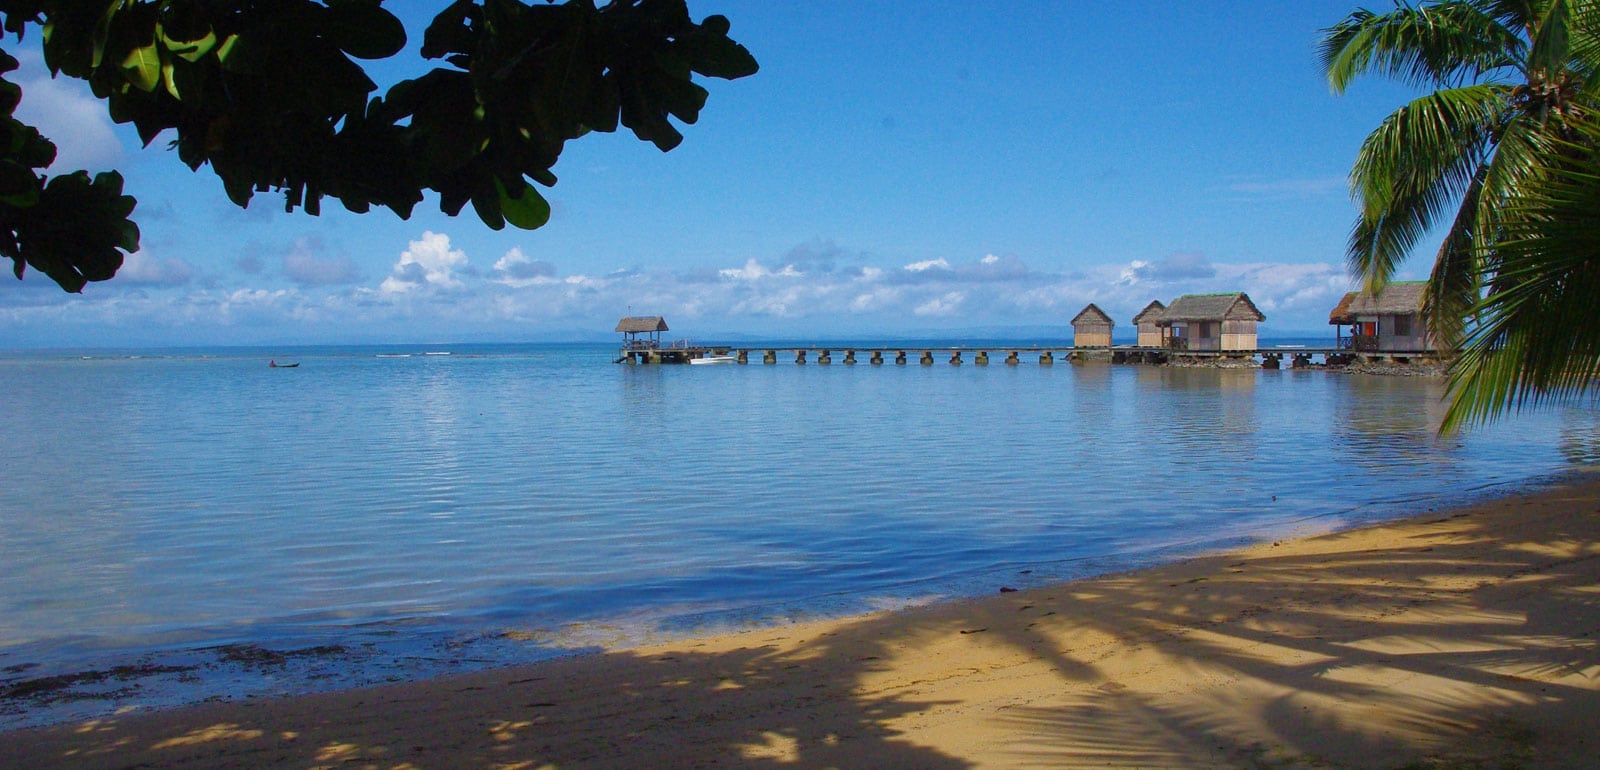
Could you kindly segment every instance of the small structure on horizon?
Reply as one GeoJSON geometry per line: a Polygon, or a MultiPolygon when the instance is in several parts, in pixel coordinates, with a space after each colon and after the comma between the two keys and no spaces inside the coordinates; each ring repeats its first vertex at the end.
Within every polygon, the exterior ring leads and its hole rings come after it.
{"type": "Polygon", "coordinates": [[[1434,352],[1436,343],[1422,312],[1426,285],[1424,281],[1390,282],[1375,294],[1365,290],[1347,293],[1330,313],[1329,323],[1336,327],[1337,346],[1356,352],[1392,353],[1415,352],[1434,352]],[[1345,336],[1346,326],[1350,336],[1345,336]]]}
{"type": "Polygon", "coordinates": [[[1114,321],[1095,304],[1091,303],[1070,321],[1074,331],[1073,346],[1078,348],[1097,347],[1111,348],[1114,321]]]}
{"type": "Polygon", "coordinates": [[[1265,317],[1244,292],[1180,296],[1166,307],[1156,323],[1162,331],[1162,347],[1177,351],[1254,352],[1258,347],[1257,324],[1264,321],[1265,317]]]}
{"type": "Polygon", "coordinates": [[[624,316],[617,325],[615,331],[623,334],[623,350],[658,350],[661,345],[661,333],[669,330],[662,316],[624,316]]]}
{"type": "Polygon", "coordinates": [[[1132,321],[1137,330],[1137,347],[1146,348],[1157,348],[1162,347],[1162,332],[1158,324],[1166,306],[1158,300],[1153,300],[1146,307],[1133,317],[1132,321]]]}

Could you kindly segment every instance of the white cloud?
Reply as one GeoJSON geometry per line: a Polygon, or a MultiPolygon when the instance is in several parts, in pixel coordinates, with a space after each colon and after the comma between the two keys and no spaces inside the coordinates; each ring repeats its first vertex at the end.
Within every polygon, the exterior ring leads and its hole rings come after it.
{"type": "Polygon", "coordinates": [[[24,122],[34,126],[57,146],[57,155],[51,169],[54,174],[82,169],[94,172],[112,169],[122,158],[122,148],[104,102],[94,97],[86,83],[70,78],[51,78],[37,53],[31,51],[19,52],[18,58],[23,67],[15,75],[15,81],[24,93],[15,115],[24,122]]]}
{"type": "Polygon", "coordinates": [[[176,286],[186,284],[194,277],[194,270],[187,262],[179,258],[158,258],[141,250],[125,257],[123,264],[112,281],[112,285],[176,286]]]}
{"type": "Polygon", "coordinates": [[[773,277],[794,278],[802,275],[793,264],[787,264],[779,270],[773,270],[761,264],[754,258],[748,260],[742,268],[731,268],[721,269],[717,272],[721,277],[738,281],[755,281],[766,278],[773,277]]]}
{"type": "Polygon", "coordinates": [[[1156,261],[1133,260],[1120,270],[1116,283],[1123,286],[1131,286],[1143,283],[1168,284],[1189,279],[1208,279],[1217,276],[1217,270],[1205,255],[1195,252],[1176,252],[1156,261]]]}
{"type": "Polygon", "coordinates": [[[932,269],[949,270],[950,266],[949,262],[943,258],[938,258],[911,263],[906,265],[902,269],[911,272],[924,272],[932,269]]]}
{"type": "Polygon", "coordinates": [[[962,292],[949,292],[929,300],[917,306],[913,311],[916,316],[951,316],[959,312],[967,296],[962,292]]]}
{"type": "Polygon", "coordinates": [[[494,279],[496,282],[515,287],[520,287],[554,280],[557,272],[554,265],[545,261],[532,259],[523,253],[519,247],[514,247],[493,264],[494,279]]]}
{"type": "Polygon", "coordinates": [[[393,269],[392,274],[384,280],[379,289],[384,294],[404,293],[423,287],[451,289],[459,288],[464,284],[453,275],[456,269],[465,267],[469,259],[463,251],[451,249],[448,235],[425,231],[419,239],[410,242],[393,269]]]}
{"type": "Polygon", "coordinates": [[[1121,286],[1133,286],[1155,278],[1155,268],[1150,262],[1141,260],[1133,260],[1126,266],[1122,268],[1115,283],[1121,286]]]}

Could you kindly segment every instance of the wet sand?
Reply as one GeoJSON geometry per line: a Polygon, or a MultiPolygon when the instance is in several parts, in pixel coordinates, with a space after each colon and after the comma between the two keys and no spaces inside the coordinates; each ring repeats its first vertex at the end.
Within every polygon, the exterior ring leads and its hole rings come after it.
{"type": "Polygon", "coordinates": [[[928,607],[697,639],[399,685],[289,698],[201,706],[0,734],[0,768],[384,768],[766,768],[1375,767],[1598,767],[1600,757],[1600,484],[1587,482],[1359,530],[1288,540],[1142,571],[928,607]]]}

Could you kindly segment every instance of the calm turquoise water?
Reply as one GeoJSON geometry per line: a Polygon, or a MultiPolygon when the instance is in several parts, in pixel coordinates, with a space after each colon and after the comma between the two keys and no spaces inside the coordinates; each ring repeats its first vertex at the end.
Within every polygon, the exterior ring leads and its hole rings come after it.
{"type": "Polygon", "coordinates": [[[127,355],[28,354],[0,358],[0,435],[10,470],[0,488],[0,694],[0,728],[102,714],[119,707],[348,686],[521,661],[626,642],[977,594],[1119,569],[1307,525],[1338,526],[1456,502],[1600,461],[1600,421],[1591,409],[1552,409],[1438,441],[1439,383],[1423,378],[1104,365],[1006,366],[816,366],[633,367],[612,365],[612,346],[564,346],[323,349],[127,355]],[[71,688],[37,690],[42,678],[75,674],[71,688]],[[268,357],[300,361],[298,369],[268,369],[268,357]]]}

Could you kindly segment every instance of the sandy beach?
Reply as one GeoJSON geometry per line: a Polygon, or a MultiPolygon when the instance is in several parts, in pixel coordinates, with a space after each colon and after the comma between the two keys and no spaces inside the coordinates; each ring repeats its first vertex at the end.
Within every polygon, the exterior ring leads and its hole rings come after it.
{"type": "Polygon", "coordinates": [[[1244,767],[1477,768],[1600,767],[1600,483],[1585,482],[1364,529],[1288,540],[1137,572],[915,609],[726,635],[400,685],[284,699],[217,704],[0,734],[0,768],[385,768],[899,768],[1244,767]]]}

